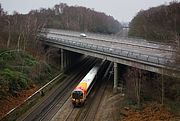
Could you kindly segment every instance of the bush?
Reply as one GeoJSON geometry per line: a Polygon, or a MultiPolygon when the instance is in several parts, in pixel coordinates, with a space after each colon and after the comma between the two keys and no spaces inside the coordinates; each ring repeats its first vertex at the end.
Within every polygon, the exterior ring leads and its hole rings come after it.
{"type": "Polygon", "coordinates": [[[9,89],[10,92],[17,91],[24,89],[26,89],[28,86],[28,80],[27,75],[24,74],[20,72],[12,70],[8,68],[5,68],[0,74],[1,76],[5,78],[8,83],[9,89]]]}
{"type": "Polygon", "coordinates": [[[33,66],[37,64],[37,62],[32,56],[28,55],[21,54],[21,55],[24,60],[25,65],[29,66],[33,66]]]}

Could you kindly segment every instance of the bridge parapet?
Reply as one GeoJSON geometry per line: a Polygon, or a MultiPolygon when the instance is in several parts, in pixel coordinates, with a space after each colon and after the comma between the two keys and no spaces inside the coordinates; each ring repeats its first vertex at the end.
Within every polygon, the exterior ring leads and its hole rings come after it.
{"type": "MultiPolygon", "coordinates": [[[[66,46],[69,46],[77,48],[77,47],[83,49],[89,49],[99,52],[97,51],[101,52],[114,55],[114,56],[118,56],[130,58],[139,60],[149,62],[153,64],[163,65],[173,67],[173,65],[174,59],[170,59],[170,58],[154,56],[146,54],[143,54],[136,52],[129,51],[121,49],[116,49],[105,46],[92,44],[87,43],[83,42],[82,44],[82,42],[78,42],[70,40],[64,39],[53,37],[44,37],[41,39],[45,39],[45,41],[46,41],[58,44],[62,44],[66,46]]],[[[175,65],[174,66],[175,68],[175,65]]]]}

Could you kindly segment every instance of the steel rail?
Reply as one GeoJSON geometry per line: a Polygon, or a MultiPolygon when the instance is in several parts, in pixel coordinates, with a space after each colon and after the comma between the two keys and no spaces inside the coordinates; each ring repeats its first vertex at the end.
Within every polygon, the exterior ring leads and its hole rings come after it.
{"type": "Polygon", "coordinates": [[[81,69],[78,74],[73,80],[79,80],[75,82],[76,81],[70,81],[67,86],[66,85],[64,90],[63,88],[63,92],[61,92],[60,96],[61,94],[60,98],[58,97],[57,96],[58,100],[55,102],[53,102],[53,105],[51,102],[51,108],[48,109],[43,116],[38,118],[38,121],[46,121],[52,119],[55,114],[55,112],[57,112],[64,104],[69,98],[69,97],[71,93],[74,88],[75,85],[80,82],[80,81],[84,76],[84,74],[88,71],[85,71],[89,69],[87,68],[90,67],[97,61],[92,62],[94,63],[89,64],[86,67],[86,70],[83,69],[85,68],[81,68],[81,69]],[[53,112],[52,114],[52,110],[54,110],[53,112]],[[56,109],[53,109],[54,108],[56,109]]]}
{"type": "MultiPolygon", "coordinates": [[[[37,114],[42,115],[38,113],[35,113],[35,111],[32,111],[32,112],[23,118],[23,120],[30,120],[34,119],[34,120],[40,117],[36,116],[39,115],[37,114]]],[[[64,81],[60,84],[59,84],[58,88],[60,86],[65,88],[63,85],[68,83],[68,81],[64,81]]],[[[39,110],[38,108],[45,109],[41,106],[43,104],[39,103],[41,104],[37,107],[37,109],[35,109],[36,111],[38,109],[39,110]]],[[[76,73],[75,72],[70,75],[71,76],[72,76],[76,73]]],[[[43,101],[44,103],[47,99],[48,101],[48,98],[43,101]]],[[[59,90],[59,88],[57,89],[54,91],[59,90]]],[[[88,59],[85,60],[90,61],[88,59]]],[[[42,109],[40,112],[43,111],[42,109]]],[[[51,102],[53,102],[52,99],[51,102]]],[[[84,65],[83,63],[82,65],[84,65]]],[[[61,90],[63,90],[62,88],[61,90]]],[[[55,94],[54,92],[53,94],[55,94]]],[[[67,79],[66,78],[66,80],[67,80],[67,79]]],[[[56,95],[57,95],[57,94],[56,93],[56,95]]],[[[47,107],[47,106],[46,105],[46,107],[47,107]]]]}

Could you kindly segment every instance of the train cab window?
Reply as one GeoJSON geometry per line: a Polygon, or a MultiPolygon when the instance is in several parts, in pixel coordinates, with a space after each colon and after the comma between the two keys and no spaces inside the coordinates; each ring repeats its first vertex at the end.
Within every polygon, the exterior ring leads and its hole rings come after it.
{"type": "Polygon", "coordinates": [[[83,93],[80,91],[74,91],[72,94],[72,98],[77,99],[82,99],[83,97],[83,93]]]}

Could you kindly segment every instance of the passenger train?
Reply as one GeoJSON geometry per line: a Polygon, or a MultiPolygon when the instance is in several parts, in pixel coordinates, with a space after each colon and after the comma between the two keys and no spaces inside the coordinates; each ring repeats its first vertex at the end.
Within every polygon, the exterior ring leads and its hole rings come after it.
{"type": "Polygon", "coordinates": [[[86,98],[94,84],[99,71],[104,62],[105,61],[100,61],[102,62],[98,62],[87,74],[75,88],[72,92],[71,96],[72,100],[72,105],[73,103],[74,107],[76,106],[80,106],[84,105],[86,98]]]}

